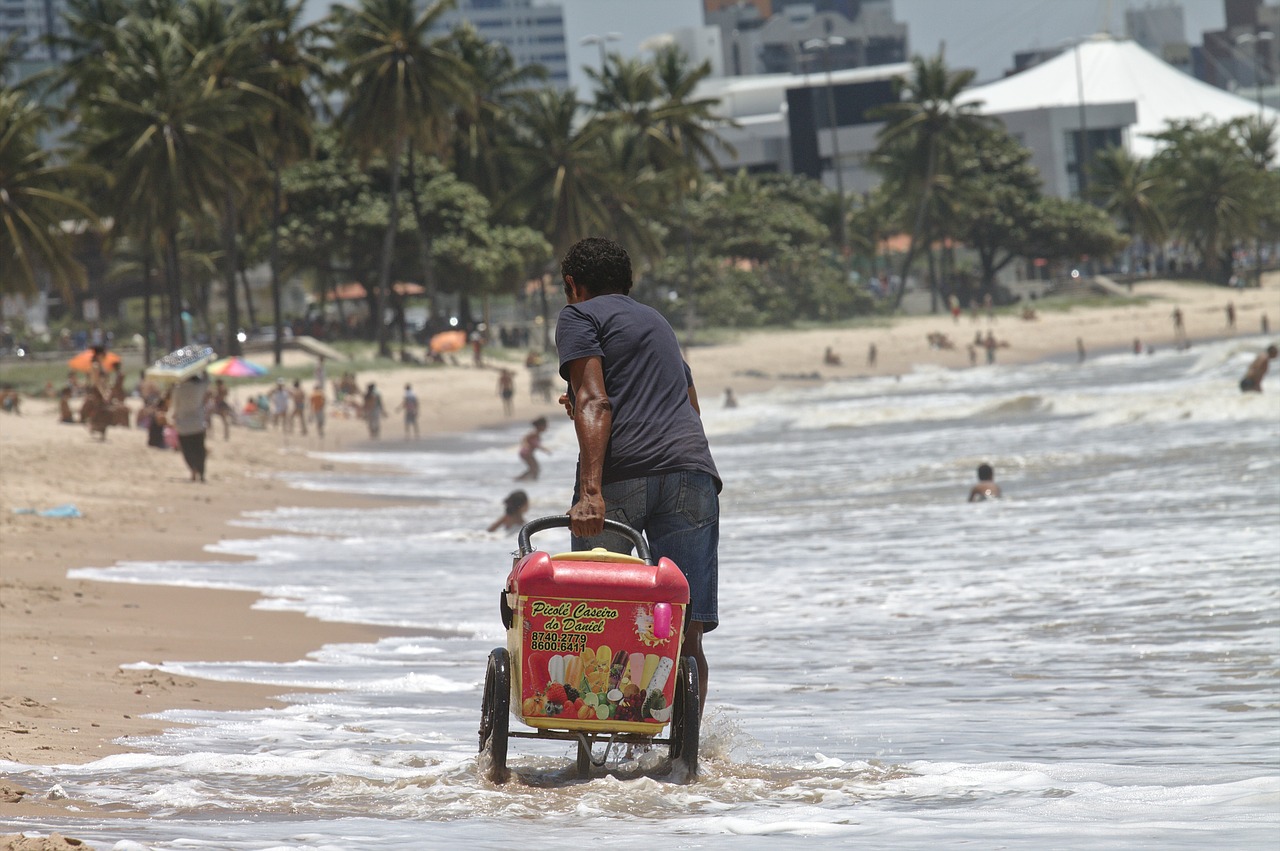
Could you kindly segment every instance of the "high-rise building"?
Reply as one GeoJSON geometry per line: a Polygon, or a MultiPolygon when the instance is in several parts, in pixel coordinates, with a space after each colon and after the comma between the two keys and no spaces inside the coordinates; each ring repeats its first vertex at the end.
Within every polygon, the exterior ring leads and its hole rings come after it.
{"type": "Polygon", "coordinates": [[[566,46],[563,7],[558,4],[535,4],[530,0],[459,0],[455,8],[443,14],[437,23],[436,32],[443,34],[468,21],[483,39],[503,44],[511,54],[517,66],[539,64],[547,70],[549,83],[558,88],[567,88],[569,84],[568,58],[566,46]]]}
{"type": "Polygon", "coordinates": [[[0,44],[15,37],[12,50],[15,57],[14,70],[19,78],[25,77],[58,62],[57,49],[49,46],[46,38],[51,34],[66,36],[67,29],[62,16],[65,10],[65,0],[0,0],[0,44]]]}

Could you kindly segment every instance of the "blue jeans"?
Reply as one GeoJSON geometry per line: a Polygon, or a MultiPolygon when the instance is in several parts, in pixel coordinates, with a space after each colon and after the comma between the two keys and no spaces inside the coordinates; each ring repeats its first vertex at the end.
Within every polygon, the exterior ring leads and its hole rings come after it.
{"type": "MultiPolygon", "coordinates": [[[[717,626],[719,507],[715,483],[711,474],[695,471],[683,471],[610,483],[602,487],[607,518],[628,525],[644,534],[654,559],[667,557],[682,570],[690,586],[689,619],[703,623],[703,632],[709,632],[717,626]]],[[[631,553],[634,545],[625,536],[607,531],[586,540],[573,535],[572,548],[577,551],[601,547],[613,552],[631,553]]]]}

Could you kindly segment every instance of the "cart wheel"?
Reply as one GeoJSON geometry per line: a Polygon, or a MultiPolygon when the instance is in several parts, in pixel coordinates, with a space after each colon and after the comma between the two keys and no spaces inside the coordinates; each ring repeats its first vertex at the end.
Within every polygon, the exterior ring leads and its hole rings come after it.
{"type": "Polygon", "coordinates": [[[671,726],[669,754],[673,763],[681,763],[685,768],[685,783],[696,779],[698,758],[700,723],[700,701],[697,665],[693,657],[681,657],[679,664],[671,726]]]}
{"type": "Polygon", "coordinates": [[[486,673],[479,738],[480,753],[488,755],[489,763],[487,775],[489,780],[496,784],[504,783],[507,778],[506,758],[507,754],[511,682],[510,677],[509,654],[506,648],[495,648],[490,654],[486,673]]]}
{"type": "Polygon", "coordinates": [[[580,734],[578,740],[576,766],[577,779],[582,780],[589,780],[592,767],[592,753],[590,739],[585,735],[580,734]]]}

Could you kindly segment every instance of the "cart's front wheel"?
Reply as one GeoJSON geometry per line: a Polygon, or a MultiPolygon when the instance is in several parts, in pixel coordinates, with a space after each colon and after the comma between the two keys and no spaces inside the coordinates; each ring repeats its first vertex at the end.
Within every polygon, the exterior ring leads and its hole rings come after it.
{"type": "Polygon", "coordinates": [[[700,724],[700,704],[698,670],[694,657],[680,657],[672,717],[669,752],[672,763],[682,765],[684,781],[689,783],[696,778],[698,759],[700,724]]]}
{"type": "Polygon", "coordinates": [[[492,783],[503,784],[507,778],[506,762],[508,739],[511,682],[509,652],[504,648],[495,648],[490,654],[486,673],[479,738],[480,753],[488,757],[487,777],[492,783]]]}

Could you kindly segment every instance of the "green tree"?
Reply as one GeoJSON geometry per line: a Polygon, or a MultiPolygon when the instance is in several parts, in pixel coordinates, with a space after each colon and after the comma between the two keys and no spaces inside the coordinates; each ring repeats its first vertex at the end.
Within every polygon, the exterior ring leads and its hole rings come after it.
{"type": "Polygon", "coordinates": [[[1165,236],[1166,228],[1158,197],[1158,182],[1147,161],[1133,156],[1124,146],[1113,146],[1097,153],[1090,162],[1088,180],[1089,196],[1096,202],[1114,219],[1129,238],[1130,268],[1136,267],[1133,253],[1139,240],[1146,242],[1161,242],[1165,236]]]}
{"type": "Polygon", "coordinates": [[[442,39],[429,39],[429,31],[452,4],[452,0],[439,0],[417,14],[413,0],[361,0],[359,8],[334,7],[331,33],[336,57],[344,63],[339,82],[345,99],[335,122],[349,145],[366,159],[375,154],[384,155],[390,167],[389,215],[377,285],[378,308],[374,324],[379,356],[390,357],[385,316],[390,286],[399,211],[401,163],[409,148],[430,153],[443,150],[454,105],[466,102],[465,69],[442,39]]]}
{"type": "Polygon", "coordinates": [[[241,13],[249,24],[259,24],[257,43],[258,64],[250,70],[249,80],[271,96],[268,122],[257,127],[255,147],[270,173],[270,192],[262,194],[270,198],[269,224],[270,230],[268,257],[270,272],[273,323],[275,330],[273,352],[277,365],[282,361],[283,322],[281,301],[279,237],[281,218],[281,171],[290,164],[310,155],[312,147],[312,125],[314,114],[311,88],[323,78],[323,64],[313,47],[319,31],[317,25],[305,26],[300,22],[305,0],[248,0],[241,13]]]}
{"type": "Polygon", "coordinates": [[[1198,121],[1172,122],[1168,128],[1154,137],[1165,144],[1152,159],[1153,174],[1159,182],[1159,196],[1172,234],[1185,240],[1195,248],[1206,274],[1213,280],[1226,284],[1232,272],[1232,253],[1239,235],[1255,233],[1268,203],[1262,194],[1270,182],[1260,179],[1254,155],[1243,142],[1240,131],[1243,121],[1215,124],[1198,121]]]}
{"type": "Polygon", "coordinates": [[[245,125],[246,113],[236,90],[217,86],[209,64],[212,57],[197,50],[175,21],[130,14],[118,22],[112,43],[90,63],[82,64],[83,76],[76,79],[72,102],[79,107],[81,119],[77,134],[85,161],[101,166],[112,178],[103,195],[104,207],[124,233],[139,233],[148,241],[153,228],[159,235],[165,273],[170,344],[185,339],[180,316],[183,304],[182,279],[179,267],[181,222],[201,219],[223,199],[229,165],[234,169],[253,167],[256,154],[235,140],[235,133],[245,125]]]}
{"type": "Polygon", "coordinates": [[[952,207],[947,231],[977,253],[981,272],[981,292],[992,293],[996,274],[1014,259],[1027,253],[1036,223],[1037,205],[1041,197],[1041,177],[1030,161],[1031,153],[1014,139],[1001,127],[990,127],[977,131],[974,145],[957,153],[952,207]]]}
{"type": "MultiPolygon", "coordinates": [[[[37,136],[50,123],[50,113],[21,90],[0,88],[0,293],[34,294],[40,290],[41,273],[47,273],[51,282],[68,296],[73,287],[84,285],[85,271],[75,258],[71,238],[61,224],[68,219],[96,221],[94,214],[71,193],[71,186],[82,170],[55,162],[54,153],[39,147],[37,136]]],[[[0,61],[0,80],[4,70],[0,61]]]]}
{"type": "Polygon", "coordinates": [[[879,134],[874,160],[895,193],[905,198],[915,198],[910,240],[901,275],[902,284],[895,298],[895,308],[900,305],[909,272],[922,238],[934,235],[934,201],[940,187],[945,188],[952,180],[957,156],[971,145],[978,131],[990,121],[979,114],[980,102],[959,103],[959,97],[975,76],[972,70],[950,71],[940,53],[932,58],[912,57],[912,76],[895,81],[901,101],[881,107],[877,113],[887,121],[879,134]]]}

